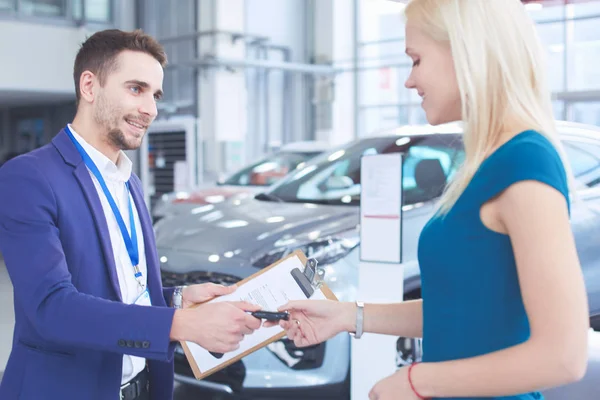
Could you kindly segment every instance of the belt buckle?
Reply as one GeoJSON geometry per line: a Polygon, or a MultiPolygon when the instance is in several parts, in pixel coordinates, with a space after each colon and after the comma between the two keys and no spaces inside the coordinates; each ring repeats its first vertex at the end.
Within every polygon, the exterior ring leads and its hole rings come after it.
{"type": "Polygon", "coordinates": [[[131,385],[131,381],[127,383],[126,384],[121,386],[120,389],[120,395],[119,399],[122,400],[126,399],[125,398],[123,393],[123,389],[124,389],[131,385]]]}

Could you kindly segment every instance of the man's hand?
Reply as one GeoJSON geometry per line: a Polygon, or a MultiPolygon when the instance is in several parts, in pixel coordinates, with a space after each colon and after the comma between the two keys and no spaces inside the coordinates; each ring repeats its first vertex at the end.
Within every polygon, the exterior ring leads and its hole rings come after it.
{"type": "Polygon", "coordinates": [[[232,293],[237,289],[237,285],[226,286],[210,283],[206,283],[202,284],[198,284],[185,287],[182,293],[182,308],[186,309],[194,305],[208,301],[214,298],[232,293]]]}
{"type": "Polygon", "coordinates": [[[261,326],[261,320],[250,315],[245,311],[258,311],[262,307],[244,302],[227,302],[223,301],[204,304],[194,308],[176,310],[172,325],[170,338],[174,341],[191,341],[212,352],[225,353],[238,349],[240,343],[246,335],[251,334],[261,326]]]}

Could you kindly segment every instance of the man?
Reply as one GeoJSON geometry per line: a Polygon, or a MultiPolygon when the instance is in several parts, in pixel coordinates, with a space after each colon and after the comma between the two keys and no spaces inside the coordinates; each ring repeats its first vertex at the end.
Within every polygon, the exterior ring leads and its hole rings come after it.
{"type": "Polygon", "coordinates": [[[3,158],[0,162],[0,167],[7,162],[13,158],[21,154],[17,152],[12,151],[14,152],[8,152],[3,158]]]}
{"type": "Polygon", "coordinates": [[[261,321],[246,313],[259,309],[251,304],[223,302],[189,307],[220,295],[231,293],[234,289],[212,284],[166,289],[162,288],[153,231],[138,177],[131,173],[132,164],[123,151],[139,148],[145,133],[157,114],[156,102],[162,95],[163,69],[167,60],[163,48],[153,39],[139,31],[131,32],[109,30],[96,33],[83,44],[75,59],[74,76],[78,106],[75,118],[48,145],[5,163],[0,172],[0,245],[14,289],[16,319],[12,351],[0,387],[0,399],[52,399],[171,399],[173,395],[173,354],[176,340],[192,341],[213,352],[226,352],[237,348],[244,336],[259,328],[261,321]],[[179,309],[169,308],[172,303],[183,306],[179,309]]]}

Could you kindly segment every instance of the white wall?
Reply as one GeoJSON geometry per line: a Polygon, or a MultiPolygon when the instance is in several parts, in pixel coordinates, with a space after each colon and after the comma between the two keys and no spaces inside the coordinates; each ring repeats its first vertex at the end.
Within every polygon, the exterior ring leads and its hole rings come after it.
{"type": "MultiPolygon", "coordinates": [[[[74,93],[73,72],[73,62],[80,45],[86,38],[94,32],[94,28],[55,25],[48,23],[38,23],[22,21],[0,20],[0,52],[4,61],[0,64],[0,90],[10,90],[38,92],[69,93],[74,93]]],[[[122,29],[131,30],[135,28],[135,9],[133,1],[117,2],[115,13],[117,18],[116,25],[122,29]]]]}
{"type": "Polygon", "coordinates": [[[63,27],[12,21],[0,21],[0,51],[4,60],[0,65],[0,90],[15,90],[66,93],[74,93],[74,87],[72,74],[74,58],[80,43],[85,39],[86,31],[72,27],[63,27]]]}

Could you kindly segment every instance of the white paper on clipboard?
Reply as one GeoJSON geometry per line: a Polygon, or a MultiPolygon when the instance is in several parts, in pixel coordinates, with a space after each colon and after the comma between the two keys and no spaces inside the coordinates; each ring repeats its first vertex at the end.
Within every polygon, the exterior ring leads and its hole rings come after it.
{"type": "MultiPolygon", "coordinates": [[[[231,301],[245,301],[260,305],[264,311],[272,311],[292,300],[307,300],[306,296],[291,274],[292,270],[297,268],[304,272],[306,260],[301,252],[297,252],[267,270],[256,275],[238,287],[234,293],[211,300],[210,302],[231,301]]],[[[283,335],[283,329],[278,326],[267,328],[261,327],[251,335],[247,335],[240,344],[240,348],[234,351],[226,353],[220,358],[216,358],[207,350],[192,342],[185,342],[187,349],[186,354],[197,378],[199,379],[224,367],[232,362],[265,346],[271,342],[279,335],[283,335]]],[[[326,286],[316,290],[309,299],[320,300],[335,297],[326,286]],[[324,290],[329,295],[324,294],[324,290]]]]}

